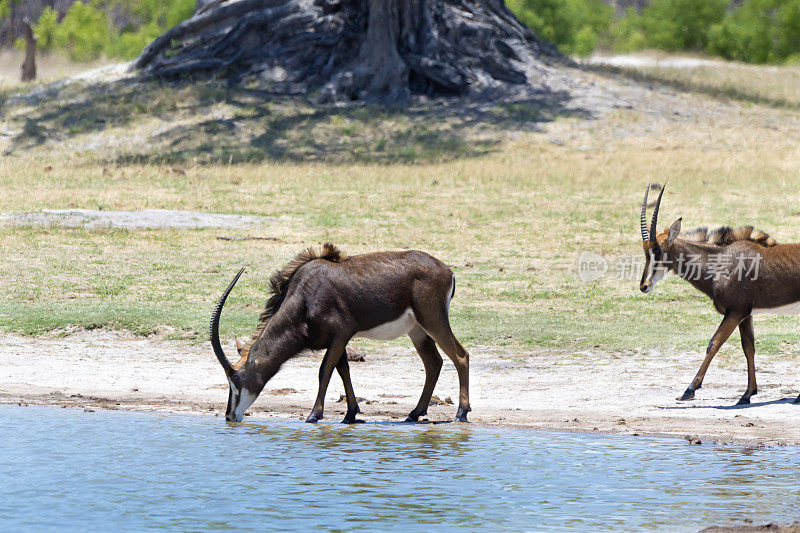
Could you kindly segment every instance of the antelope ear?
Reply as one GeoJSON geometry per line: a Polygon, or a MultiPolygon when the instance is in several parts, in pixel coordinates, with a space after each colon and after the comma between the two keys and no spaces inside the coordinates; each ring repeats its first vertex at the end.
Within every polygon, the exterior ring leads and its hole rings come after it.
{"type": "Polygon", "coordinates": [[[244,350],[246,346],[245,344],[240,342],[238,338],[235,338],[236,347],[237,351],[241,356],[242,351],[244,350]]]}
{"type": "Polygon", "coordinates": [[[671,246],[680,233],[681,229],[681,224],[682,218],[678,218],[670,227],[669,232],[667,240],[668,244],[671,246]]]}

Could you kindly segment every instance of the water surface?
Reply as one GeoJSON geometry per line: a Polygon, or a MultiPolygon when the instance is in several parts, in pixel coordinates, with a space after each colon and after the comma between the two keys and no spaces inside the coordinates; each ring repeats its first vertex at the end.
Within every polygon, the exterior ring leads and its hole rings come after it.
{"type": "Polygon", "coordinates": [[[800,447],[759,448],[744,446],[692,446],[680,440],[605,436],[476,427],[450,424],[434,425],[371,424],[355,426],[248,420],[242,425],[227,425],[219,418],[185,415],[0,406],[0,531],[51,531],[230,530],[390,529],[428,531],[432,528],[474,530],[696,530],[706,525],[800,519],[800,447]]]}

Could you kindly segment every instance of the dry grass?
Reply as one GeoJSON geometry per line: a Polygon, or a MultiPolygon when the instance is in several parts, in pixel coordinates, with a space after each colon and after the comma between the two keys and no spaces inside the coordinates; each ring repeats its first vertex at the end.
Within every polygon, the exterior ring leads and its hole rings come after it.
{"type": "Polygon", "coordinates": [[[756,103],[800,109],[800,67],[792,66],[760,66],[720,61],[712,66],[675,67],[659,66],[619,67],[593,67],[599,70],[621,74],[642,82],[651,82],[664,84],[678,89],[705,93],[713,96],[731,98],[756,103]]]}
{"type": "MultiPolygon", "coordinates": [[[[249,267],[226,312],[227,333],[247,334],[264,300],[268,274],[305,246],[332,240],[350,253],[407,247],[425,249],[452,265],[459,282],[452,314],[457,334],[470,344],[505,345],[510,349],[539,346],[571,350],[598,346],[615,350],[640,350],[649,346],[703,347],[719,321],[707,300],[679,279],[667,279],[649,296],[639,294],[638,281],[617,279],[615,271],[597,283],[585,284],[576,275],[573,264],[581,251],[592,250],[613,260],[641,254],[638,238],[638,210],[646,181],[669,182],[662,210],[663,225],[682,215],[685,225],[753,223],[783,241],[800,241],[800,163],[798,115],[791,110],[721,104],[705,97],[669,96],[681,106],[677,114],[655,116],[641,111],[620,111],[595,121],[551,115],[553,121],[459,122],[463,117],[422,112],[410,119],[401,112],[370,113],[368,107],[336,112],[313,124],[302,120],[275,139],[285,143],[303,136],[320,142],[311,155],[330,149],[338,155],[326,162],[263,153],[256,161],[228,164],[187,147],[187,154],[199,155],[155,164],[160,158],[130,157],[133,148],[153,155],[146,131],[187,100],[184,89],[159,86],[143,99],[163,104],[163,117],[151,110],[108,106],[106,125],[59,136],[48,132],[41,144],[15,145],[0,161],[0,212],[51,208],[128,209],[159,208],[265,215],[278,219],[260,231],[199,230],[101,231],[0,227],[2,249],[15,250],[0,267],[0,281],[8,294],[0,304],[0,329],[34,333],[71,326],[126,328],[146,334],[162,323],[176,326],[180,335],[203,337],[213,302],[240,264],[249,267]],[[392,150],[415,149],[416,156],[407,159],[376,156],[375,135],[391,141],[398,129],[402,138],[392,150]],[[421,152],[425,139],[412,135],[420,127],[460,140],[421,152]],[[222,241],[220,235],[275,237],[278,241],[222,241]],[[330,131],[347,126],[350,146],[343,150],[330,131]],[[84,149],[93,137],[101,148],[97,152],[84,149]]],[[[792,317],[759,317],[757,327],[758,351],[799,353],[800,334],[792,317]]],[[[286,101],[268,103],[272,120],[309,112],[286,101]]],[[[46,105],[36,112],[42,128],[54,128],[63,118],[46,105]]],[[[542,117],[544,112],[532,105],[505,112],[506,116],[542,117]]],[[[189,130],[187,144],[204,136],[203,130],[189,130]]],[[[175,120],[192,119],[188,111],[177,110],[175,120]]],[[[261,118],[238,127],[257,127],[261,118]]]]}

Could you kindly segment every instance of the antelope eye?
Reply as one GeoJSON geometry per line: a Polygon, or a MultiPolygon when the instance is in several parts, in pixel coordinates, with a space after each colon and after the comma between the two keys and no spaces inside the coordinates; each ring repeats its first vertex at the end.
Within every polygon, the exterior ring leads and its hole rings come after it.
{"type": "Polygon", "coordinates": [[[653,256],[655,260],[660,260],[662,256],[662,249],[657,245],[653,247],[653,256]]]}

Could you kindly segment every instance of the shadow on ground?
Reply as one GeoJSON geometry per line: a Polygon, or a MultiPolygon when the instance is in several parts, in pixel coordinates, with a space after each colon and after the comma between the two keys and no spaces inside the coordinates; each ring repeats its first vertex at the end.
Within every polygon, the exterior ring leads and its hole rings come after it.
{"type": "Polygon", "coordinates": [[[669,406],[661,407],[661,409],[670,410],[704,409],[738,410],[746,409],[778,404],[797,404],[796,399],[791,397],[775,400],[756,402],[752,402],[749,404],[738,404],[734,403],[729,405],[696,405],[674,406],[669,406]]]}
{"type": "Polygon", "coordinates": [[[592,112],[572,107],[567,92],[542,93],[540,97],[501,103],[464,103],[455,98],[415,103],[407,107],[393,108],[360,105],[314,106],[307,97],[276,96],[269,91],[232,87],[221,82],[177,83],[128,81],[85,86],[77,84],[52,89],[42,88],[27,96],[0,96],[0,112],[15,128],[10,150],[34,150],[41,145],[67,144],[71,149],[93,151],[109,163],[236,163],[268,160],[285,161],[358,161],[382,163],[435,161],[480,155],[496,150],[505,139],[523,132],[540,131],[543,124],[564,117],[592,118],[592,112]]]}

